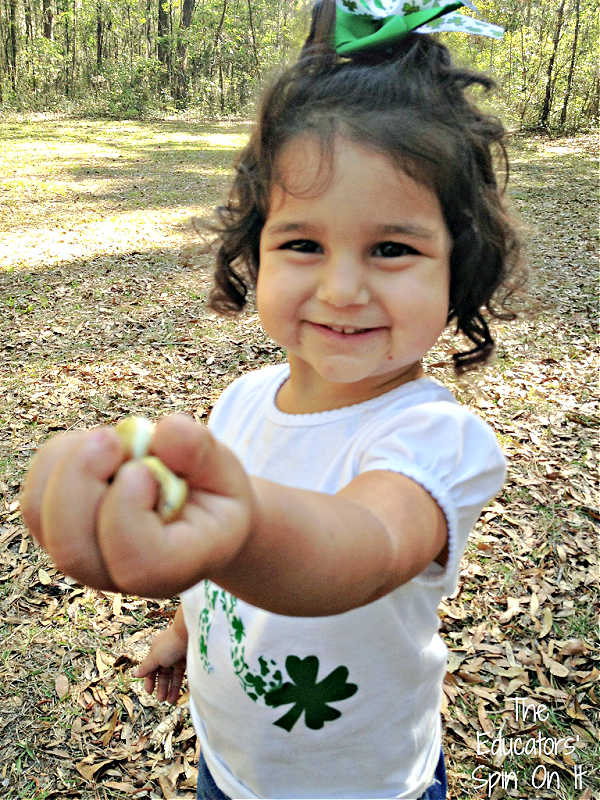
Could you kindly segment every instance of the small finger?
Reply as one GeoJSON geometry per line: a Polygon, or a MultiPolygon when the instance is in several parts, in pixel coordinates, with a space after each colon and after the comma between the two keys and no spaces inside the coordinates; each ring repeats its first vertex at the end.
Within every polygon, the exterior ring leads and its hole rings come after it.
{"type": "Polygon", "coordinates": [[[156,671],[153,672],[146,676],[144,682],[144,687],[146,692],[151,695],[154,691],[155,686],[156,682],[156,671]]]}
{"type": "Polygon", "coordinates": [[[179,697],[185,671],[185,662],[179,662],[172,667],[171,686],[167,700],[171,705],[176,705],[179,697]]]}
{"type": "Polygon", "coordinates": [[[169,689],[171,680],[171,672],[170,668],[164,668],[160,667],[158,671],[157,686],[157,697],[160,702],[164,702],[166,700],[169,693],[169,689]]]}
{"type": "Polygon", "coordinates": [[[143,580],[147,572],[161,565],[165,545],[162,521],[154,511],[158,490],[157,484],[149,470],[141,461],[128,461],[119,469],[99,511],[97,522],[98,540],[107,568],[114,582],[125,592],[150,596],[153,588],[143,580]]]}
{"type": "Polygon", "coordinates": [[[44,545],[59,569],[81,582],[99,588],[116,589],[106,567],[96,537],[96,521],[101,504],[107,492],[108,481],[122,461],[123,455],[121,446],[115,433],[109,429],[98,429],[89,433],[73,448],[59,460],[48,479],[41,506],[41,515],[44,545]]]}
{"type": "Polygon", "coordinates": [[[25,481],[21,490],[20,503],[21,512],[26,526],[37,541],[44,547],[44,534],[42,526],[41,511],[43,498],[49,478],[58,461],[80,444],[86,435],[86,431],[71,431],[56,436],[42,445],[33,458],[25,481]]]}

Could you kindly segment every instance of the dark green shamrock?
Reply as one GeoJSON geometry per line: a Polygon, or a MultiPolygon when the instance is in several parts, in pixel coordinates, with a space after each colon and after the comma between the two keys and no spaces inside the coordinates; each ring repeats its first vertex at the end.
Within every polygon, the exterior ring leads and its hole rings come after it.
{"type": "Polygon", "coordinates": [[[273,723],[290,732],[304,710],[306,726],[311,729],[323,728],[324,722],[334,720],[341,716],[341,712],[326,704],[330,702],[343,700],[355,694],[358,689],[357,684],[347,683],[349,672],[345,666],[339,666],[317,684],[319,664],[318,658],[312,655],[302,659],[297,656],[291,655],[286,658],[285,666],[293,683],[287,682],[278,688],[265,693],[265,701],[268,706],[276,707],[293,703],[292,709],[273,723]]]}

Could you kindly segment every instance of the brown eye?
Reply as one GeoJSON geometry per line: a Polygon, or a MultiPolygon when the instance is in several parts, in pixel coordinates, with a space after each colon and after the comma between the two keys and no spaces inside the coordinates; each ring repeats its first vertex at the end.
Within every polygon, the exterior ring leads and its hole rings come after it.
{"type": "Polygon", "coordinates": [[[376,257],[391,258],[395,258],[413,254],[418,254],[418,251],[408,245],[398,242],[388,241],[378,244],[374,249],[374,254],[376,257]]]}
{"type": "Polygon", "coordinates": [[[282,245],[280,249],[288,249],[302,253],[313,253],[321,251],[320,245],[311,240],[301,239],[297,240],[293,240],[282,245]]]}

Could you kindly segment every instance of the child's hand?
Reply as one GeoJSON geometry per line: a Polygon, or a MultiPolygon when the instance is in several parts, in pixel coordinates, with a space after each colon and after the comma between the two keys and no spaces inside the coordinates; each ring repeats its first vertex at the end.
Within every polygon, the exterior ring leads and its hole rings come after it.
{"type": "Polygon", "coordinates": [[[114,429],[73,432],[56,437],[43,446],[35,457],[23,491],[21,506],[26,524],[60,569],[83,583],[99,588],[157,597],[170,597],[226,566],[243,546],[250,531],[255,502],[249,478],[233,453],[214,439],[206,427],[183,415],[175,415],[158,422],[150,450],[189,485],[187,504],[176,521],[165,524],[153,510],[157,494],[157,484],[147,467],[134,461],[121,465],[126,457],[114,429]]]}
{"type": "Polygon", "coordinates": [[[134,673],[135,677],[145,678],[144,687],[149,694],[153,693],[156,686],[157,697],[160,702],[167,701],[173,705],[177,703],[186,667],[187,637],[182,638],[175,625],[171,625],[165,630],[156,635],[152,642],[150,652],[134,673]]]}

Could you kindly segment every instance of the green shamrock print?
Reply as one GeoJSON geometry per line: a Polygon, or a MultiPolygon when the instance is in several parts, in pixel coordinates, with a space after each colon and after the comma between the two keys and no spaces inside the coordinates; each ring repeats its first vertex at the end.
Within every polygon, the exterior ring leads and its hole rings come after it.
{"type": "Polygon", "coordinates": [[[294,683],[283,683],[283,676],[274,659],[258,655],[258,669],[252,669],[246,660],[245,646],[246,630],[237,608],[237,598],[206,580],[204,584],[205,606],[200,613],[198,646],[201,663],[208,674],[214,670],[208,658],[208,644],[213,618],[219,605],[228,621],[231,664],[245,694],[255,702],[261,701],[271,707],[293,704],[291,709],[282,717],[273,723],[289,732],[305,711],[305,725],[312,729],[321,729],[325,721],[336,720],[342,713],[326,704],[330,702],[344,700],[357,692],[359,686],[347,682],[349,672],[347,667],[339,666],[317,684],[319,661],[314,654],[303,659],[289,654],[285,663],[288,674],[294,683]]]}
{"type": "Polygon", "coordinates": [[[273,723],[290,732],[304,711],[306,726],[311,729],[321,729],[326,721],[334,720],[341,716],[341,711],[326,705],[330,702],[344,700],[355,694],[358,689],[358,685],[346,682],[350,671],[344,666],[339,666],[317,684],[319,664],[318,657],[311,655],[303,659],[290,654],[286,659],[285,665],[288,673],[293,682],[286,682],[280,687],[265,693],[265,704],[276,707],[293,703],[292,708],[283,716],[273,723]]]}

